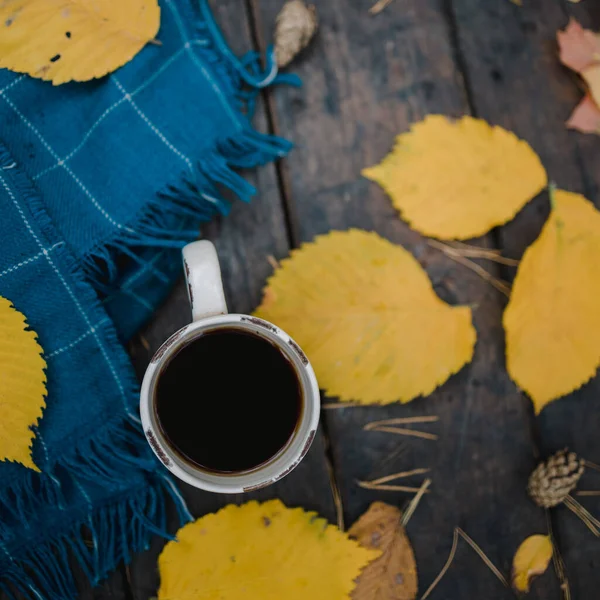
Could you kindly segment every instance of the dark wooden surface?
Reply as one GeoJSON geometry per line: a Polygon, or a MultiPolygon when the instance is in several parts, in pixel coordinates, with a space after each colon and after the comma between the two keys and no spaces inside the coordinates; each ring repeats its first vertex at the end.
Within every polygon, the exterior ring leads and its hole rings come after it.
{"type": "MultiPolygon", "coordinates": [[[[250,497],[279,499],[317,511],[334,523],[337,519],[331,485],[341,490],[344,522],[349,525],[377,498],[402,507],[410,498],[406,494],[363,490],[355,482],[418,467],[431,467],[432,486],[407,527],[416,554],[421,595],[436,576],[449,554],[454,526],[462,527],[506,575],[518,544],[530,534],[547,532],[547,516],[528,499],[524,486],[537,459],[567,445],[589,460],[600,462],[600,383],[598,379],[534,417],[531,404],[506,376],[501,318],[506,299],[471,272],[429,247],[424,239],[405,225],[380,189],[360,176],[361,168],[379,161],[390,149],[394,136],[429,113],[473,114],[510,129],[531,143],[557,185],[583,193],[600,207],[600,139],[567,131],[563,123],[581,95],[573,78],[557,61],[555,34],[573,14],[585,25],[600,30],[600,7],[591,0],[576,5],[558,0],[523,0],[523,8],[504,0],[395,0],[377,17],[367,13],[372,0],[330,0],[317,4],[321,27],[313,44],[293,66],[305,82],[302,89],[275,89],[263,98],[256,115],[257,127],[291,138],[297,146],[287,159],[247,175],[260,191],[252,206],[236,204],[230,216],[211,225],[202,233],[215,241],[221,262],[230,311],[250,312],[258,305],[265,280],[273,270],[266,257],[284,258],[292,247],[330,230],[357,227],[373,230],[412,251],[429,274],[439,295],[448,302],[473,304],[478,340],[473,362],[427,398],[404,405],[323,410],[321,431],[304,463],[280,484],[243,498],[217,496],[181,486],[190,509],[195,517],[250,497]],[[440,436],[437,442],[363,431],[364,424],[377,418],[437,414],[439,422],[426,427],[440,436]]],[[[574,599],[597,598],[600,585],[600,542],[567,509],[553,509],[551,517],[574,599]]],[[[214,2],[216,15],[235,50],[262,49],[271,42],[275,17],[284,0],[222,0],[214,2]]],[[[454,563],[430,598],[457,600],[479,598],[490,600],[512,597],[469,547],[461,541],[454,563]]],[[[158,579],[156,560],[164,542],[159,541],[93,593],[93,597],[144,600],[156,594],[158,579]]],[[[181,283],[149,325],[129,348],[140,375],[160,342],[190,319],[185,290],[181,283]]],[[[548,196],[543,193],[506,226],[474,242],[518,258],[538,234],[548,211],[548,196]]],[[[532,586],[531,599],[556,600],[563,596],[552,568],[532,586]]],[[[586,476],[585,487],[600,489],[600,474],[586,476]]],[[[584,498],[585,506],[599,516],[600,499],[584,498]]],[[[511,280],[515,271],[492,269],[493,274],[511,280]]]]}

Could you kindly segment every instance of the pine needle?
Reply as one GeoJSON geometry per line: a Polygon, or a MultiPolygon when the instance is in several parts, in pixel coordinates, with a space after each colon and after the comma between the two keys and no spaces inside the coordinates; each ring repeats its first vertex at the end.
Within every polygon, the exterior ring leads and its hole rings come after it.
{"type": "Polygon", "coordinates": [[[594,517],[591,513],[570,495],[568,495],[564,501],[565,505],[586,525],[595,536],[600,537],[600,521],[594,517]]]}
{"type": "Polygon", "coordinates": [[[453,544],[448,558],[443,568],[421,598],[421,600],[425,600],[438,584],[445,574],[453,561],[457,547],[459,535],[465,540],[500,581],[507,587],[509,587],[509,583],[499,570],[495,566],[479,546],[460,528],[456,527],[454,531],[453,544]]]}
{"type": "Polygon", "coordinates": [[[267,261],[274,270],[278,269],[280,265],[276,258],[272,255],[267,255],[267,261]]]}
{"type": "Polygon", "coordinates": [[[483,551],[461,528],[457,528],[458,532],[480,557],[487,566],[506,587],[510,587],[508,582],[502,574],[495,566],[483,551]]]}
{"type": "Polygon", "coordinates": [[[330,486],[330,489],[336,512],[337,525],[341,532],[345,531],[344,514],[342,499],[337,482],[333,466],[329,458],[328,451],[330,447],[330,440],[326,435],[322,435],[325,446],[326,454],[326,458],[325,462],[330,486]]]}
{"type": "Polygon", "coordinates": [[[589,496],[587,497],[594,496],[600,496],[600,490],[578,490],[580,491],[576,491],[576,495],[579,496],[589,496]]]}
{"type": "Polygon", "coordinates": [[[415,487],[395,485],[379,484],[374,484],[370,482],[366,481],[356,481],[357,485],[362,488],[371,490],[386,491],[413,492],[419,492],[420,488],[415,487]]]}
{"type": "MultiPolygon", "coordinates": [[[[507,297],[510,297],[510,287],[507,282],[497,279],[482,267],[470,259],[462,256],[457,252],[448,252],[442,250],[450,259],[470,269],[487,282],[507,297]]],[[[429,240],[428,243],[433,246],[441,250],[436,244],[439,244],[445,247],[447,246],[433,240],[429,240]]]]}
{"type": "Polygon", "coordinates": [[[411,470],[402,472],[400,472],[389,475],[370,481],[369,483],[377,485],[387,483],[392,480],[407,477],[414,475],[423,474],[430,472],[430,468],[419,468],[411,470]]]}
{"type": "Polygon", "coordinates": [[[446,562],[440,572],[426,591],[421,598],[421,600],[425,600],[431,593],[435,588],[443,577],[449,568],[454,558],[456,552],[458,541],[458,528],[454,529],[453,541],[449,556],[446,562]]]}
{"type": "Polygon", "coordinates": [[[321,405],[321,409],[339,409],[359,407],[363,406],[367,407],[371,405],[365,404],[341,402],[333,402],[331,403],[326,403],[321,405]]]}
{"type": "Polygon", "coordinates": [[[404,428],[388,427],[376,427],[369,430],[372,431],[383,432],[422,438],[422,439],[437,440],[438,436],[434,434],[404,428]]]}
{"type": "Polygon", "coordinates": [[[451,247],[460,249],[481,251],[492,254],[500,255],[502,250],[493,248],[483,248],[474,245],[468,244],[459,240],[453,240],[448,243],[451,247]]]}
{"type": "Polygon", "coordinates": [[[571,600],[571,595],[569,582],[566,573],[565,565],[554,537],[550,513],[550,512],[547,508],[545,512],[548,530],[553,550],[552,557],[555,572],[560,583],[560,587],[563,595],[563,600],[571,600]]]}
{"type": "MultiPolygon", "coordinates": [[[[336,515],[337,525],[341,532],[345,531],[345,527],[343,509],[342,498],[336,481],[334,477],[330,477],[330,486],[333,500],[336,511],[336,515]]],[[[331,465],[327,461],[327,467],[330,471],[332,469],[331,465]]]]}
{"type": "Polygon", "coordinates": [[[447,255],[460,256],[467,258],[478,258],[488,260],[503,265],[515,267],[519,265],[519,260],[507,258],[501,255],[500,250],[483,248],[466,244],[461,242],[456,241],[449,244],[445,244],[436,240],[429,240],[429,244],[433,247],[439,249],[447,255]]]}
{"type": "Polygon", "coordinates": [[[407,508],[402,517],[401,522],[402,527],[406,527],[409,521],[416,509],[420,501],[423,496],[427,491],[427,489],[431,483],[431,479],[426,479],[421,486],[418,491],[409,504],[407,508]]]}
{"type": "Polygon", "coordinates": [[[416,417],[407,417],[393,418],[369,422],[364,426],[363,430],[371,430],[381,426],[417,423],[436,422],[439,420],[439,416],[420,416],[416,417]]]}
{"type": "Polygon", "coordinates": [[[585,467],[588,467],[594,470],[599,471],[600,471],[600,466],[592,462],[585,460],[583,460],[583,463],[585,467]]]}
{"type": "Polygon", "coordinates": [[[378,0],[369,10],[370,14],[374,15],[378,14],[384,10],[393,0],[378,0]]]}

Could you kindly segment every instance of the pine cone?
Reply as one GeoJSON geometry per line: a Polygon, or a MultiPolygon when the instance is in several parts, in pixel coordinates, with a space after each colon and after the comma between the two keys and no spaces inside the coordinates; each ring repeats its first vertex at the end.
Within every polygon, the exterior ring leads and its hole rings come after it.
{"type": "Polygon", "coordinates": [[[565,449],[558,452],[545,461],[540,463],[531,474],[528,484],[528,493],[538,506],[547,508],[559,505],[576,486],[584,471],[584,463],[573,453],[565,449]]]}
{"type": "Polygon", "coordinates": [[[275,33],[275,54],[278,66],[283,67],[290,63],[295,56],[307,45],[317,29],[317,20],[315,6],[306,6],[303,0],[290,0],[284,6],[277,17],[275,33]]]}

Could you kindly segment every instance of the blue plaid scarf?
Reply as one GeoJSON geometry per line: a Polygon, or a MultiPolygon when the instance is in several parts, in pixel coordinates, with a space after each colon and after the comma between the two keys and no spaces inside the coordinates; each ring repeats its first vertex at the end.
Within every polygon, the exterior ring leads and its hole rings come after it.
{"type": "Polygon", "coordinates": [[[102,80],[59,86],[0,70],[0,235],[3,242],[0,257],[0,295],[9,299],[26,317],[45,351],[48,385],[47,407],[36,431],[32,454],[41,474],[14,463],[0,462],[0,589],[9,594],[18,591],[31,598],[77,598],[69,562],[73,556],[94,583],[147,544],[154,533],[165,535],[165,490],[175,500],[182,522],[190,517],[174,485],[154,459],[141,434],[137,415],[138,385],[121,341],[131,336],[159,304],[180,272],[179,247],[197,236],[198,223],[229,211],[222,193],[228,189],[247,201],[255,191],[234,169],[254,167],[286,153],[290,145],[282,139],[257,133],[248,122],[256,90],[278,79],[271,52],[265,72],[260,70],[254,53],[238,62],[224,44],[204,0],[195,8],[185,0],[162,0],[159,45],[149,45],[126,66],[102,80]]]}

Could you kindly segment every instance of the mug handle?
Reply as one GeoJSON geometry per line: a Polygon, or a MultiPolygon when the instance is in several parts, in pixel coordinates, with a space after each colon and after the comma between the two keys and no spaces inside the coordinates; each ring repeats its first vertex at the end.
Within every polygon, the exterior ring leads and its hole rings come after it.
{"type": "Polygon", "coordinates": [[[214,245],[209,240],[201,240],[186,245],[182,251],[184,269],[193,321],[212,316],[228,313],[222,282],[219,262],[214,245]]]}

